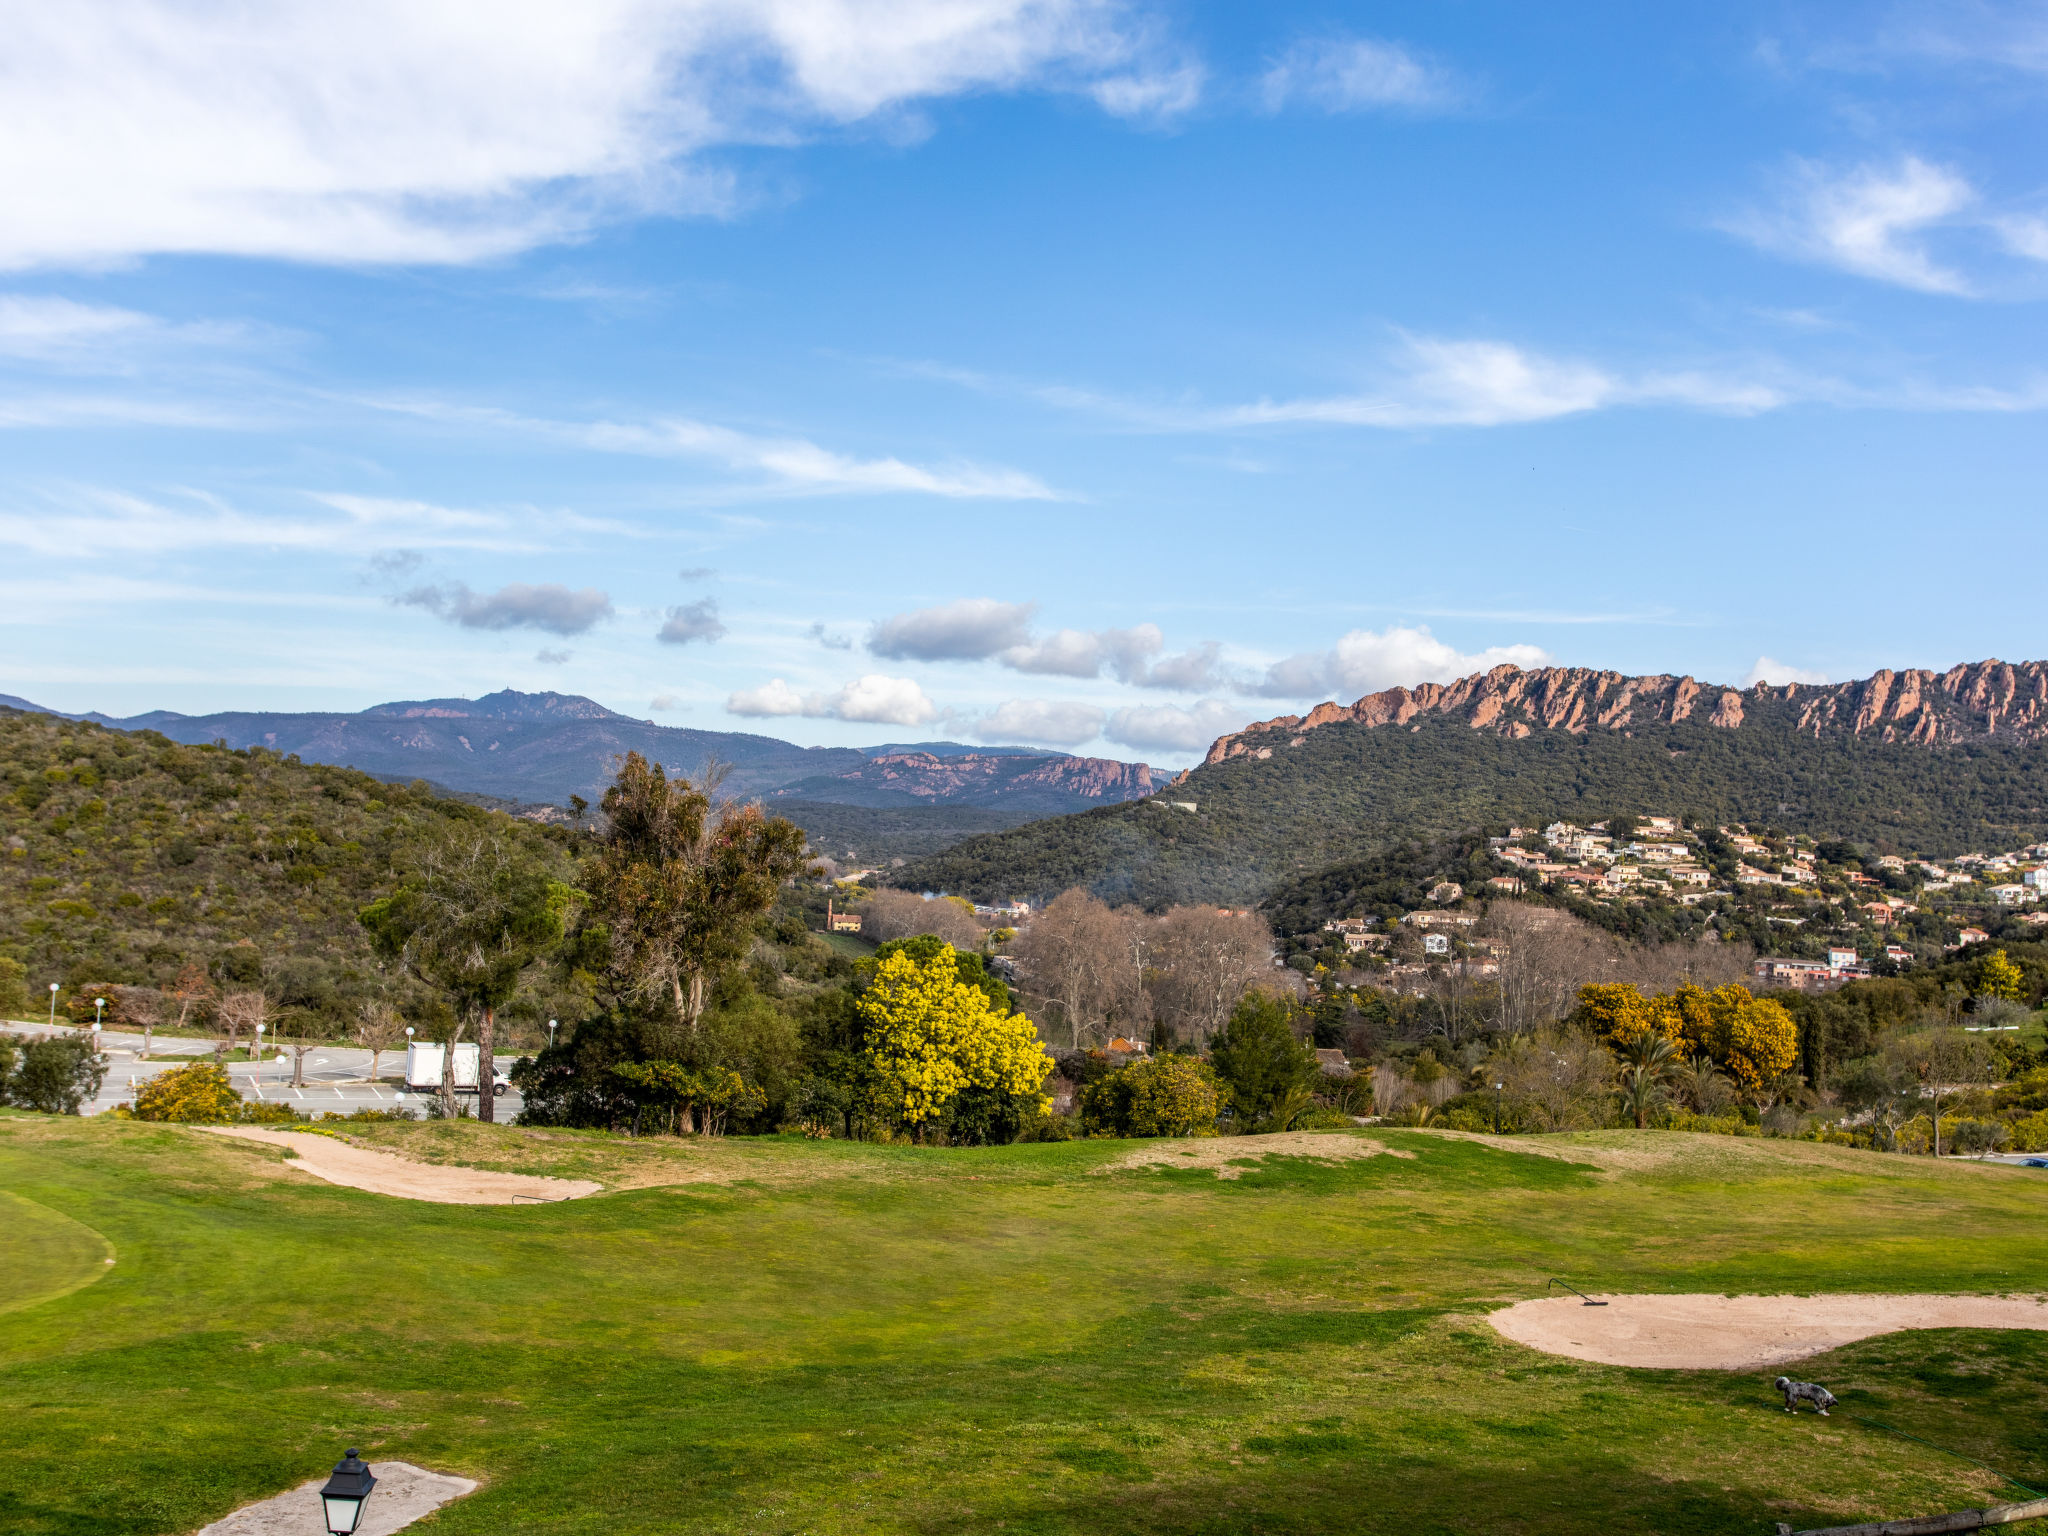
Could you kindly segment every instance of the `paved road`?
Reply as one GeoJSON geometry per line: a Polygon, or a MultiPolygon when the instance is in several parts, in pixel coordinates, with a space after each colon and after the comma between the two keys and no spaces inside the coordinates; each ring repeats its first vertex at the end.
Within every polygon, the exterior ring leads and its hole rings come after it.
{"type": "MultiPolygon", "coordinates": [[[[432,1095],[411,1093],[402,1087],[403,1049],[382,1053],[380,1080],[370,1082],[371,1052],[355,1047],[322,1045],[307,1053],[301,1087],[292,1086],[293,1064],[288,1052],[283,1059],[249,1060],[246,1049],[232,1053],[227,1063],[232,1081],[246,1100],[286,1103],[303,1114],[348,1113],[358,1109],[405,1107],[422,1116],[432,1095]]],[[[149,1060],[140,1060],[141,1035],[104,1030],[100,1039],[109,1064],[101,1091],[83,1112],[96,1114],[132,1099],[136,1083],[171,1067],[212,1056],[208,1042],[157,1036],[149,1060]]],[[[495,1102],[496,1119],[507,1123],[523,1105],[516,1089],[509,1087],[495,1102]]],[[[0,1029],[20,1037],[48,1034],[47,1026],[0,1022],[0,1029]]],[[[510,1059],[501,1058],[501,1071],[510,1059]]]]}

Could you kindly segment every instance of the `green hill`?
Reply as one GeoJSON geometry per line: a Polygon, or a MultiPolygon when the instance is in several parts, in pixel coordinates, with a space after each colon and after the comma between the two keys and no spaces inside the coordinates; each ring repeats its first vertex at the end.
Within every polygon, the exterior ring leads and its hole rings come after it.
{"type": "MultiPolygon", "coordinates": [[[[1939,855],[2048,838],[2048,739],[2008,707],[1970,719],[1960,703],[1941,717],[1944,734],[1911,735],[1841,691],[1873,688],[1879,679],[1823,691],[1756,688],[1708,718],[1689,679],[1625,679],[1611,673],[1582,676],[1573,724],[1545,725],[1535,689],[1527,713],[1504,711],[1484,687],[1401,691],[1400,708],[1381,708],[1387,695],[1261,725],[1218,742],[1208,762],[1156,797],[971,839],[899,870],[894,883],[984,898],[1047,897],[1073,885],[1154,908],[1185,901],[1256,902],[1299,875],[1363,856],[1395,839],[1426,838],[1494,824],[1656,813],[1765,824],[1894,851],[1939,855]]],[[[1515,687],[1542,674],[1515,673],[1515,687]]]]}
{"type": "Polygon", "coordinates": [[[439,819],[494,819],[512,836],[541,839],[564,834],[434,794],[423,785],[397,787],[352,770],[305,763],[267,750],[180,745],[158,734],[0,710],[0,955],[24,964],[34,997],[47,1007],[46,983],[167,985],[188,962],[198,962],[222,981],[269,983],[283,1006],[308,1009],[334,1026],[348,1021],[373,980],[373,961],[355,913],[392,883],[392,851],[411,831],[439,819]]]}

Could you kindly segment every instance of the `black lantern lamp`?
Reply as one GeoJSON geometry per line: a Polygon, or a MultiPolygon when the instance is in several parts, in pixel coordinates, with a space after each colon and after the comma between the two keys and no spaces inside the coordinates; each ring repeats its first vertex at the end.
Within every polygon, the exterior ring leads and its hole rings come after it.
{"type": "Polygon", "coordinates": [[[343,1461],[336,1465],[330,1478],[321,1491],[326,1530],[333,1536],[352,1536],[358,1527],[363,1508],[377,1481],[367,1464],[358,1459],[356,1448],[349,1448],[343,1461]]]}

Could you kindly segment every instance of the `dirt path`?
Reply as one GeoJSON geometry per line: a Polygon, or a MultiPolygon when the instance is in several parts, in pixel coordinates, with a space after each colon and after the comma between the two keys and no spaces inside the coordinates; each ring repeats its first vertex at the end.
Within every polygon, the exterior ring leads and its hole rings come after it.
{"type": "Polygon", "coordinates": [[[1242,1165],[1271,1156],[1302,1157],[1329,1160],[1345,1160],[1383,1155],[1411,1158],[1413,1153],[1391,1150],[1379,1141],[1342,1132],[1296,1132],[1261,1135],[1163,1139],[1132,1151],[1094,1171],[1100,1173],[1128,1169],[1160,1166],[1187,1169],[1213,1169],[1218,1178],[1235,1179],[1242,1174],[1242,1165]]]}
{"type": "Polygon", "coordinates": [[[1491,1314],[1489,1321],[1505,1337],[1542,1351],[1606,1364],[1666,1369],[1750,1370],[1777,1365],[1883,1333],[1914,1328],[2013,1328],[2048,1330],[2048,1300],[2032,1297],[1849,1294],[1812,1296],[1634,1295],[1596,1296],[1610,1305],[1591,1308],[1572,1296],[1528,1300],[1491,1314]]]}
{"type": "Polygon", "coordinates": [[[439,1203],[468,1204],[505,1204],[558,1201],[598,1193],[604,1186],[590,1180],[569,1180],[416,1162],[387,1153],[360,1148],[326,1135],[242,1126],[234,1127],[199,1127],[211,1133],[286,1148],[294,1157],[289,1165],[328,1181],[383,1195],[439,1203]]]}

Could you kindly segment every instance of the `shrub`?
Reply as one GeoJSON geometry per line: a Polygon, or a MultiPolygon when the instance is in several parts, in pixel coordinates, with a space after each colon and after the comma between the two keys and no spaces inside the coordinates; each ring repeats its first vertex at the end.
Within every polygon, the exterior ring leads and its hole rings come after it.
{"type": "Polygon", "coordinates": [[[1081,1093],[1080,1118],[1082,1133],[1137,1137],[1213,1135],[1222,1098],[1214,1071],[1205,1061],[1171,1054],[1117,1071],[1088,1084],[1081,1093]]]}
{"type": "Polygon", "coordinates": [[[105,1075],[105,1063],[87,1039],[75,1036],[44,1036],[29,1043],[19,1052],[18,1061],[4,1083],[4,1102],[45,1113],[78,1115],[84,1102],[97,1094],[105,1075]]]}
{"type": "Polygon", "coordinates": [[[2032,1153],[2048,1151],[2048,1110],[2044,1110],[2010,1123],[2011,1144],[2015,1151],[2032,1153]]]}
{"type": "Polygon", "coordinates": [[[244,1106],[240,1095],[232,1086],[227,1069],[212,1062],[197,1062],[160,1073],[138,1087],[132,1107],[133,1118],[145,1121],[210,1124],[228,1123],[236,1119],[244,1106]]]}

